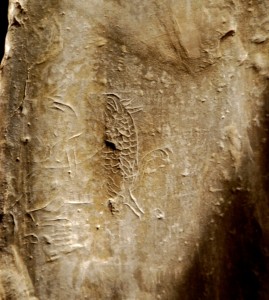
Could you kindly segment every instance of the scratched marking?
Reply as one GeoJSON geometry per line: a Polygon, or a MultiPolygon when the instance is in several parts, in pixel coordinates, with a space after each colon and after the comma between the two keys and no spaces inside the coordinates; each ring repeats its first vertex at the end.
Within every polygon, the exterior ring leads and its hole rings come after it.
{"type": "MultiPolygon", "coordinates": [[[[31,218],[35,229],[35,231],[26,233],[25,236],[30,244],[39,244],[45,254],[47,261],[53,261],[58,259],[67,254],[82,248],[85,247],[83,240],[85,239],[84,233],[80,230],[84,228],[86,233],[88,229],[88,223],[84,218],[76,219],[75,211],[80,217],[84,207],[89,207],[93,205],[93,201],[90,194],[74,193],[65,198],[56,198],[50,199],[41,205],[34,207],[26,211],[31,218]]],[[[37,197],[35,202],[41,199],[37,197]]]]}
{"type": "Polygon", "coordinates": [[[42,248],[46,256],[48,261],[53,261],[60,258],[62,255],[70,253],[74,251],[83,247],[83,245],[79,242],[79,238],[78,234],[74,232],[74,225],[69,219],[61,217],[51,218],[47,217],[39,223],[38,241],[40,241],[42,248]]]}
{"type": "Polygon", "coordinates": [[[105,143],[106,147],[104,152],[105,156],[105,169],[110,173],[109,180],[107,184],[107,190],[110,197],[109,202],[109,206],[112,213],[117,211],[117,204],[122,203],[127,206],[140,218],[144,211],[139,205],[133,193],[138,174],[138,141],[136,127],[132,115],[142,109],[139,107],[131,107],[131,101],[122,99],[117,94],[106,94],[107,98],[105,116],[105,143]]]}

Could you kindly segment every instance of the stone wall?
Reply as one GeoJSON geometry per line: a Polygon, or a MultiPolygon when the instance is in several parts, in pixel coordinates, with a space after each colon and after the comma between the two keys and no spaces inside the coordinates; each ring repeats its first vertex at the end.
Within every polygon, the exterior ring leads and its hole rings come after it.
{"type": "Polygon", "coordinates": [[[138,0],[78,1],[66,0],[57,1],[11,0],[9,10],[9,25],[4,58],[1,65],[1,224],[0,231],[3,238],[1,243],[0,294],[3,299],[215,299],[268,299],[268,177],[268,87],[269,65],[268,48],[269,28],[269,1],[207,0],[176,1],[138,0]]]}

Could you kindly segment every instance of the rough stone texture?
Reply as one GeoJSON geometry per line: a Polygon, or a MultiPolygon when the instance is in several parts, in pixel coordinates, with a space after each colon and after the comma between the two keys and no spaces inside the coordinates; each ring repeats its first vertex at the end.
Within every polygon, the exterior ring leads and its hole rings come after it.
{"type": "Polygon", "coordinates": [[[218,299],[268,299],[269,212],[268,201],[268,147],[269,1],[213,0],[163,0],[94,1],[72,0],[12,0],[9,9],[9,25],[5,55],[1,67],[1,212],[0,299],[218,299]]]}

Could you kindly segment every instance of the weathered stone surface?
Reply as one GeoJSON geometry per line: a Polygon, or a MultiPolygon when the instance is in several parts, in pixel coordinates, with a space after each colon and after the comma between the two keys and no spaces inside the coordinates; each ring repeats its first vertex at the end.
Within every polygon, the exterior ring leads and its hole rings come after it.
{"type": "Polygon", "coordinates": [[[268,299],[268,183],[267,141],[268,137],[268,87],[269,65],[268,51],[269,23],[269,1],[216,0],[212,1],[137,1],[94,1],[70,0],[54,1],[12,0],[9,9],[9,29],[1,72],[1,250],[0,293],[2,299],[118,299],[268,299]]]}

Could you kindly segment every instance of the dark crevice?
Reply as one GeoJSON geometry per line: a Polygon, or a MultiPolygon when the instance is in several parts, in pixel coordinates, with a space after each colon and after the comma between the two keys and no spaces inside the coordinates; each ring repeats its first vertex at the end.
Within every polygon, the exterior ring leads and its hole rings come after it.
{"type": "Polygon", "coordinates": [[[16,18],[15,16],[11,25],[12,26],[17,27],[21,27],[21,25],[17,19],[16,18]]]}
{"type": "Polygon", "coordinates": [[[8,26],[8,17],[7,19],[8,11],[8,0],[1,0],[0,3],[0,61],[1,61],[4,54],[5,40],[6,35],[8,26]]]}
{"type": "Polygon", "coordinates": [[[231,37],[235,35],[235,31],[234,30],[230,30],[227,32],[222,36],[221,36],[220,40],[222,41],[228,38],[229,37],[231,37]]]}
{"type": "Polygon", "coordinates": [[[115,144],[111,142],[106,140],[105,142],[106,146],[114,151],[117,150],[116,145],[115,144]]]}

